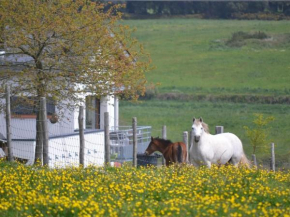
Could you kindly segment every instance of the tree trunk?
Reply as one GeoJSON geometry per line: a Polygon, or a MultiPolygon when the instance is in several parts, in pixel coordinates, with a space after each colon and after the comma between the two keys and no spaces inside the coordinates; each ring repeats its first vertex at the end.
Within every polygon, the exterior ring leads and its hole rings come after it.
{"type": "Polygon", "coordinates": [[[42,126],[41,119],[40,114],[41,116],[40,109],[40,103],[41,97],[44,97],[45,89],[43,83],[43,76],[41,71],[42,69],[42,65],[41,61],[35,61],[36,63],[37,68],[40,69],[38,73],[37,72],[38,78],[38,84],[36,88],[37,90],[37,99],[35,107],[36,109],[36,138],[35,157],[35,163],[39,162],[42,166],[43,164],[43,143],[42,126]]]}

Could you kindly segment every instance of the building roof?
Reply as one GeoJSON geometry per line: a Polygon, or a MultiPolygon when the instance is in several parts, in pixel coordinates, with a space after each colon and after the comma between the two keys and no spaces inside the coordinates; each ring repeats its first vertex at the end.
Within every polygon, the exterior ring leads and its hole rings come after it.
{"type": "Polygon", "coordinates": [[[14,71],[18,71],[22,70],[32,63],[34,60],[33,58],[25,54],[20,54],[6,53],[5,51],[1,50],[0,51],[0,71],[7,69],[13,70],[14,71]]]}

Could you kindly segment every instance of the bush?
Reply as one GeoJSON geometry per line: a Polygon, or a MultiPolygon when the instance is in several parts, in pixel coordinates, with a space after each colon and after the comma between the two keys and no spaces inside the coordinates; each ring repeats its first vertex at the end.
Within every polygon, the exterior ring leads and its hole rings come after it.
{"type": "Polygon", "coordinates": [[[246,136],[248,137],[253,148],[253,154],[256,154],[256,150],[259,148],[260,150],[265,152],[267,149],[270,142],[269,142],[267,138],[268,136],[269,125],[268,124],[273,121],[274,121],[274,117],[272,116],[266,117],[265,118],[263,114],[254,114],[255,118],[253,121],[254,127],[252,128],[247,127],[249,126],[244,126],[244,128],[246,132],[246,136]]]}
{"type": "Polygon", "coordinates": [[[145,92],[145,94],[144,95],[139,97],[141,100],[149,100],[157,97],[158,93],[158,90],[156,86],[150,85],[151,86],[147,86],[145,92]]]}
{"type": "Polygon", "coordinates": [[[244,45],[245,45],[245,41],[249,39],[255,39],[262,40],[270,37],[265,33],[260,31],[250,34],[252,33],[247,33],[242,31],[238,31],[238,32],[233,33],[231,38],[227,41],[226,40],[226,45],[234,47],[240,47],[244,45]]]}
{"type": "Polygon", "coordinates": [[[289,20],[290,18],[290,17],[283,14],[267,13],[232,13],[231,16],[231,18],[235,19],[244,20],[289,20]]]}

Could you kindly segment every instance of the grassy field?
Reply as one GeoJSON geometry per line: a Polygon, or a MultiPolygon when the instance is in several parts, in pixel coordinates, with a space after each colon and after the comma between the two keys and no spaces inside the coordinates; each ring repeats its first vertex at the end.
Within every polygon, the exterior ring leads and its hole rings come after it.
{"type": "Polygon", "coordinates": [[[203,168],[199,169],[189,166],[180,167],[142,168],[123,167],[119,168],[100,168],[92,167],[86,168],[48,169],[44,167],[31,167],[20,164],[8,164],[0,160],[0,215],[7,217],[23,216],[44,217],[54,217],[59,216],[64,217],[111,216],[206,216],[290,216],[290,173],[282,172],[269,172],[265,170],[225,167],[207,169],[203,168]]]}
{"type": "MultiPolygon", "coordinates": [[[[245,148],[245,152],[250,156],[252,153],[252,149],[248,139],[245,134],[244,126],[254,127],[252,121],[254,118],[253,113],[260,112],[267,116],[273,116],[277,119],[271,124],[271,128],[269,132],[269,143],[273,141],[276,145],[277,161],[284,161],[290,163],[289,159],[290,151],[289,147],[290,139],[288,129],[290,129],[290,105],[284,105],[251,104],[239,103],[229,103],[219,102],[215,103],[207,102],[194,102],[149,100],[151,101],[145,101],[138,104],[123,102],[120,105],[122,118],[129,121],[132,116],[136,116],[138,120],[138,125],[148,125],[152,126],[152,136],[162,136],[162,126],[167,125],[167,137],[173,141],[182,141],[183,131],[191,131],[192,118],[202,116],[205,122],[209,125],[211,134],[215,134],[215,126],[219,125],[224,126],[225,132],[232,132],[239,136],[243,142],[245,148]]],[[[260,150],[259,148],[257,155],[267,159],[269,156],[270,144],[269,146],[269,150],[260,150]]],[[[129,122],[121,122],[122,125],[129,125],[129,122]]]]}
{"type": "Polygon", "coordinates": [[[160,19],[156,20],[127,20],[123,22],[137,29],[135,36],[151,54],[156,69],[146,75],[149,82],[160,83],[155,94],[155,100],[146,100],[139,104],[132,104],[128,102],[121,102],[120,109],[121,124],[130,125],[132,116],[137,116],[139,125],[151,125],[153,129],[152,136],[161,136],[161,125],[167,125],[168,131],[168,138],[174,141],[181,140],[183,131],[190,130],[193,116],[197,117],[201,116],[209,124],[214,134],[214,126],[223,125],[226,131],[232,132],[238,135],[245,145],[245,149],[248,155],[252,154],[249,141],[246,137],[243,125],[252,126],[253,114],[258,113],[275,116],[269,139],[277,144],[277,154],[286,155],[280,159],[290,161],[290,151],[289,147],[290,139],[290,108],[288,103],[282,100],[277,104],[271,104],[271,100],[275,100],[282,96],[289,101],[290,93],[290,22],[284,21],[253,21],[219,20],[179,19],[160,19]],[[265,40],[244,40],[244,46],[238,47],[227,46],[226,41],[230,39],[233,33],[241,31],[251,33],[260,31],[267,34],[269,38],[265,40]],[[264,97],[270,97],[269,103],[255,103],[264,97]],[[258,97],[249,103],[243,99],[248,96],[258,97]],[[205,99],[208,95],[214,97],[210,102],[205,99]],[[173,96],[175,100],[167,100],[166,95],[173,96]],[[200,100],[196,97],[189,97],[200,95],[206,96],[200,100]]]}
{"type": "Polygon", "coordinates": [[[226,90],[238,92],[250,92],[256,89],[263,89],[265,93],[273,93],[277,90],[287,93],[290,89],[290,58],[290,39],[279,44],[280,37],[279,36],[290,33],[290,21],[254,21],[220,20],[178,19],[160,19],[158,20],[129,20],[124,22],[130,26],[138,28],[135,35],[137,39],[143,43],[145,47],[150,53],[156,69],[147,75],[148,80],[155,83],[160,82],[161,84],[159,88],[160,92],[164,92],[175,91],[189,93],[195,93],[197,90],[203,92],[214,92],[219,88],[223,88],[226,90]],[[247,42],[245,46],[238,48],[234,48],[225,46],[224,41],[230,39],[233,33],[238,31],[251,32],[255,32],[262,31],[274,39],[268,43],[263,44],[253,41],[247,42]],[[278,43],[272,43],[273,40],[278,43]]]}

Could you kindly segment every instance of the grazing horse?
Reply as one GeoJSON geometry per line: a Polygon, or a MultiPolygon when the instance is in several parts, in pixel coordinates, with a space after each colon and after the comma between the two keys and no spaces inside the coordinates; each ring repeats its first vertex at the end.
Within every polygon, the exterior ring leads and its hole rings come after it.
{"type": "Polygon", "coordinates": [[[145,152],[146,155],[150,155],[156,151],[157,151],[161,152],[164,157],[166,161],[166,166],[168,166],[174,163],[186,163],[187,154],[187,150],[186,145],[182,142],[178,142],[174,143],[169,140],[162,139],[158,138],[155,138],[151,137],[151,141],[147,148],[145,152]]]}
{"type": "Polygon", "coordinates": [[[244,153],[242,143],[240,139],[235,135],[231,133],[225,133],[214,135],[210,135],[207,124],[203,122],[202,118],[198,119],[193,118],[193,123],[192,127],[193,135],[194,142],[189,151],[189,156],[190,162],[196,166],[205,165],[210,168],[212,163],[215,164],[222,164],[231,163],[235,166],[239,166],[239,163],[243,164],[249,167],[249,161],[244,153]]]}

